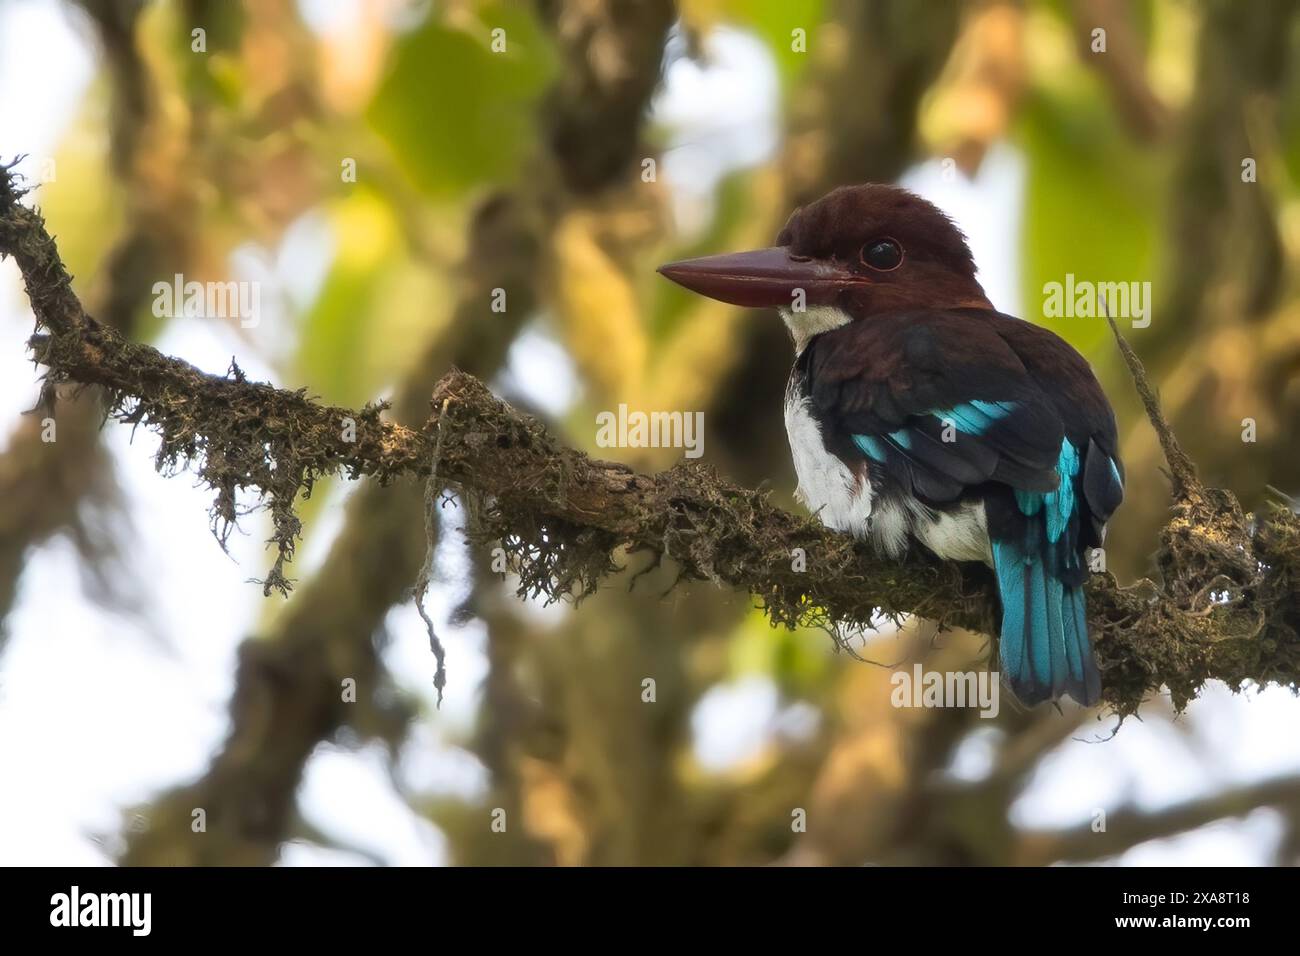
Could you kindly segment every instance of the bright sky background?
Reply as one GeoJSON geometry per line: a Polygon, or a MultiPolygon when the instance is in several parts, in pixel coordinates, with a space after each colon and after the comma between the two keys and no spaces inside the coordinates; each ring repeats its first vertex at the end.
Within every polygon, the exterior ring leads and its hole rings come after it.
{"type": "MultiPolygon", "coordinates": [[[[111,529],[129,558],[120,572],[146,600],[128,613],[105,612],[82,594],[75,551],[60,539],[36,548],[26,564],[0,677],[0,864],[108,864],[122,809],[201,772],[225,733],[235,649],[266,612],[259,589],[246,582],[268,567],[264,529],[250,520],[224,556],[208,532],[208,494],[183,476],[166,480],[153,472],[153,436],[110,425],[104,432],[135,526],[111,529]]],[[[1072,741],[1053,754],[1014,812],[1018,823],[1070,826],[1090,819],[1092,810],[1131,800],[1150,810],[1228,785],[1300,770],[1300,702],[1280,689],[1236,697],[1216,686],[1177,723],[1131,721],[1113,741],[1098,743],[1114,722],[1097,725],[1092,741],[1072,741]]],[[[486,664],[482,626],[452,627],[446,619],[458,587],[448,582],[431,598],[448,646],[451,681],[444,707],[418,722],[394,769],[378,745],[355,752],[326,744],[313,756],[300,794],[305,816],[352,853],[294,844],[283,853],[287,865],[343,863],[439,864],[445,857],[440,834],[406,807],[401,792],[475,794],[486,788],[486,773],[474,756],[446,743],[472,721],[486,664]]],[[[721,174],[766,160],[777,141],[776,72],[761,42],[735,30],[722,30],[709,37],[710,67],[679,61],[671,65],[654,117],[675,136],[662,167],[683,229],[707,219],[709,192],[721,174]]],[[[94,74],[94,60],[84,32],[55,0],[12,0],[0,5],[0,156],[52,154],[94,74]]],[[[945,182],[934,163],[909,171],[903,182],[943,206],[967,231],[994,303],[1015,312],[1023,160],[1013,146],[994,149],[976,180],[945,182]]],[[[693,722],[697,755],[704,766],[723,770],[759,751],[774,732],[808,716],[783,704],[770,681],[752,676],[713,690],[700,704],[693,722]]],[[[1132,850],[1122,863],[1263,863],[1283,831],[1276,814],[1267,811],[1132,850]]],[[[22,346],[33,324],[15,265],[0,264],[0,449],[6,445],[13,421],[36,398],[35,374],[22,346]]],[[[309,302],[333,252],[322,218],[309,214],[291,231],[281,249],[247,256],[292,303],[309,302]]],[[[212,371],[224,371],[233,353],[250,376],[276,380],[263,356],[276,354],[272,328],[253,347],[214,322],[172,321],[158,347],[212,371]]],[[[558,345],[534,329],[516,344],[501,382],[558,415],[576,396],[570,362],[558,345]]],[[[392,642],[385,659],[402,686],[431,704],[431,662],[423,626],[409,604],[388,615],[392,642]]],[[[978,776],[989,765],[989,737],[979,734],[962,750],[953,773],[978,776]]],[[[340,524],[327,519],[304,544],[298,574],[307,577],[340,524]]],[[[346,17],[316,0],[305,4],[317,29],[345,29],[346,17]]],[[[438,563],[452,583],[464,559],[450,543],[438,563]]],[[[325,509],[337,516],[343,491],[325,509]]]]}

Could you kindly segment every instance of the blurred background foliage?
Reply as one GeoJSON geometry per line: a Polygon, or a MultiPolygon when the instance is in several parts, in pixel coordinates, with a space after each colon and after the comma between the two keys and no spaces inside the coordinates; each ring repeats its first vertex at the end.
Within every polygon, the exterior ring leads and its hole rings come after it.
{"type": "MultiPolygon", "coordinates": [[[[1047,281],[1152,281],[1154,322],[1128,336],[1151,369],[1176,429],[1207,477],[1257,508],[1269,492],[1300,493],[1300,321],[1289,266],[1299,248],[1300,84],[1295,3],[1170,0],[759,0],[348,1],[85,0],[63,7],[96,53],[96,70],[54,155],[59,176],[36,194],[91,312],[142,340],[185,342],[150,306],[156,280],[252,278],[278,290],[256,329],[231,328],[237,360],[337,404],[390,398],[396,418],[421,422],[433,382],[453,363],[481,375],[585,449],[649,470],[669,466],[680,450],[595,448],[595,413],[618,407],[705,411],[705,460],[797,508],[779,408],[791,354],[779,322],[692,297],[653,274],[668,259],[768,244],[792,208],[842,183],[898,179],[932,191],[970,230],[982,266],[1010,277],[993,298],[1063,335],[1092,360],[1119,412],[1131,491],[1109,543],[1109,565],[1124,580],[1144,573],[1168,501],[1159,454],[1103,322],[1041,315],[1047,281]],[[1242,419],[1258,422],[1258,442],[1241,442],[1242,419]],[[1242,182],[1245,157],[1256,160],[1258,182],[1242,182]],[[507,311],[491,310],[494,289],[506,290],[507,311]]],[[[1124,745],[1108,722],[1089,712],[1004,707],[999,717],[890,707],[890,670],[835,655],[824,633],[772,631],[747,597],[698,586],[667,591],[674,575],[626,554],[627,571],[579,607],[537,613],[460,541],[456,508],[444,508],[443,581],[451,636],[482,656],[481,681],[452,666],[450,694],[468,703],[455,721],[389,671],[397,627],[391,619],[422,558],[419,488],[321,488],[303,505],[309,561],[289,602],[266,601],[237,658],[227,736],[204,771],[132,807],[109,852],[127,863],[272,863],[291,842],[341,849],[298,805],[303,770],[321,749],[383,744],[401,800],[443,834],[442,859],[460,864],[1037,863],[1118,859],[1157,840],[1267,807],[1273,824],[1255,859],[1295,860],[1300,785],[1218,775],[1211,747],[1200,782],[1168,806],[1133,800],[1131,779],[1064,820],[1015,810],[1016,801],[1088,788],[1087,769],[1124,745]],[[412,747],[460,753],[480,784],[440,791],[401,784],[412,747]],[[732,760],[705,757],[710,725],[735,726],[758,741],[732,760]],[[342,679],[358,680],[358,702],[340,702],[342,679]],[[207,833],[192,833],[192,808],[206,809],[207,833]],[[1110,814],[1098,833],[1092,806],[1110,814]]],[[[93,395],[64,404],[57,445],[42,444],[30,418],[15,425],[0,459],[0,615],[10,609],[24,563],[51,538],[68,532],[113,604],[112,553],[131,546],[86,526],[86,502],[109,494],[93,395]]],[[[963,667],[984,656],[983,639],[914,625],[863,639],[861,653],[877,662],[963,667]]],[[[1184,719],[1162,746],[1199,746],[1184,719]]],[[[1154,699],[1146,723],[1164,722],[1168,704],[1154,699]]],[[[1220,693],[1215,707],[1252,706],[1220,693]]]]}

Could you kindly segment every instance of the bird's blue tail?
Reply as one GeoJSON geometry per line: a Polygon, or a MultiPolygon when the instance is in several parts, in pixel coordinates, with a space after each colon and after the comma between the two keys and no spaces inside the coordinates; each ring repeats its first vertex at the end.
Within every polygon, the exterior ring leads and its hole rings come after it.
{"type": "Polygon", "coordinates": [[[1083,584],[1086,577],[1077,543],[1078,521],[1073,483],[1080,465],[1073,445],[1064,441],[1058,468],[1061,480],[1058,489],[1048,493],[1014,492],[1019,519],[1014,535],[992,538],[993,559],[1003,611],[1000,645],[1001,669],[1015,695],[1030,705],[1067,694],[1083,705],[1092,705],[1100,699],[1100,678],[1095,664],[1088,635],[1083,584]]]}
{"type": "Polygon", "coordinates": [[[1082,586],[1064,583],[1041,553],[1036,553],[1021,542],[995,541],[993,545],[995,565],[1003,610],[1000,645],[1001,669],[1017,697],[1029,705],[1068,694],[1081,704],[1092,705],[1100,698],[1100,680],[1093,658],[1086,623],[1085,599],[1082,586]]]}

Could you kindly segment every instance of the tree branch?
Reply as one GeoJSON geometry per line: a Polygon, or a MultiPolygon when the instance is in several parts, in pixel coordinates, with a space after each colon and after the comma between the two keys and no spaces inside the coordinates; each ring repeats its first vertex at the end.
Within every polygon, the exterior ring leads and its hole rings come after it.
{"type": "Polygon", "coordinates": [[[1060,861],[1085,862],[1115,855],[1144,842],[1174,836],[1229,817],[1241,817],[1263,807],[1274,807],[1293,813],[1300,807],[1300,776],[1283,776],[1185,801],[1151,813],[1130,806],[1109,814],[1104,830],[1094,830],[1091,824],[1059,831],[1039,830],[1025,831],[1017,835],[1011,859],[1019,866],[1041,866],[1060,861]]]}
{"type": "MultiPolygon", "coordinates": [[[[229,709],[231,731],[200,778],[163,792],[137,811],[148,820],[143,828],[132,826],[118,861],[124,864],[271,864],[291,830],[296,793],[304,766],[319,742],[334,737],[342,726],[395,748],[409,719],[384,691],[389,682],[374,639],[388,609],[406,599],[429,546],[423,523],[411,520],[422,502],[416,481],[369,482],[348,500],[344,523],[325,560],[269,631],[243,642],[229,709]],[[356,704],[340,703],[339,680],[351,676],[364,691],[356,704]],[[195,840],[190,815],[196,805],[207,809],[209,836],[195,840]]],[[[662,63],[664,39],[677,14],[670,0],[631,4],[547,3],[538,13],[561,55],[558,76],[539,105],[537,145],[528,164],[529,175],[474,202],[452,300],[442,304],[440,327],[396,387],[389,417],[411,426],[425,419],[429,396],[443,370],[458,365],[486,378],[499,368],[523,324],[535,314],[540,291],[548,288],[551,265],[545,254],[560,223],[576,213],[621,206],[625,196],[644,191],[632,172],[645,152],[638,125],[626,123],[627,114],[643,118],[662,63]],[[579,170],[568,165],[579,159],[558,134],[576,113],[600,120],[603,161],[579,170]],[[490,317],[486,307],[496,289],[506,290],[510,310],[490,317]],[[590,57],[593,46],[606,54],[590,57]]],[[[424,258],[440,260],[421,223],[409,219],[405,240],[424,258]]],[[[406,187],[384,170],[387,160],[377,163],[375,173],[398,207],[413,201],[406,187]]]]}
{"type": "MultiPolygon", "coordinates": [[[[584,596],[613,566],[612,554],[621,547],[675,560],[682,577],[749,591],[760,599],[774,624],[826,626],[843,644],[845,629],[866,626],[880,615],[911,614],[992,633],[996,603],[984,569],[915,560],[902,564],[877,558],[842,534],[773,506],[764,494],[739,487],[690,462],[650,477],[563,446],[538,423],[497,399],[474,377],[453,371],[439,382],[425,426],[414,430],[383,420],[378,404],[355,411],[314,402],[304,393],[247,381],[238,369],[217,377],[123,337],[84,314],[40,215],[17,202],[21,193],[7,171],[0,177],[0,254],[13,255],[22,271],[39,327],[30,344],[36,360],[47,367],[45,399],[58,382],[102,386],[111,417],[133,425],[145,424],[162,438],[156,464],[165,472],[190,464],[217,495],[211,512],[220,539],[238,517],[237,493],[257,492],[272,515],[278,556],[264,587],[288,590],[282,567],[291,558],[299,527],[293,503],[322,474],[368,475],[385,482],[400,474],[428,475],[438,447],[438,480],[459,491],[472,509],[474,538],[502,541],[520,576],[520,593],[550,599],[584,596]]],[[[1181,501],[1163,535],[1158,558],[1164,581],[1119,588],[1107,573],[1092,577],[1088,613],[1108,703],[1123,715],[1135,712],[1146,694],[1166,684],[1181,709],[1207,679],[1296,685],[1300,675],[1300,521],[1282,507],[1249,523],[1229,492],[1207,488],[1191,502],[1181,501]]]]}

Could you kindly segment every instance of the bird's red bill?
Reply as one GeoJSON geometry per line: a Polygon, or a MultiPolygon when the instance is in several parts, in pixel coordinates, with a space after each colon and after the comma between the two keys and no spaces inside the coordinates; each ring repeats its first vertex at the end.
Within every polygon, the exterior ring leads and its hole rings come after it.
{"type": "Polygon", "coordinates": [[[772,247],[766,249],[685,260],[661,266],[658,271],[671,280],[696,293],[737,306],[756,308],[790,306],[801,289],[807,302],[818,301],[847,283],[859,281],[860,277],[822,261],[792,256],[786,247],[772,247]]]}

